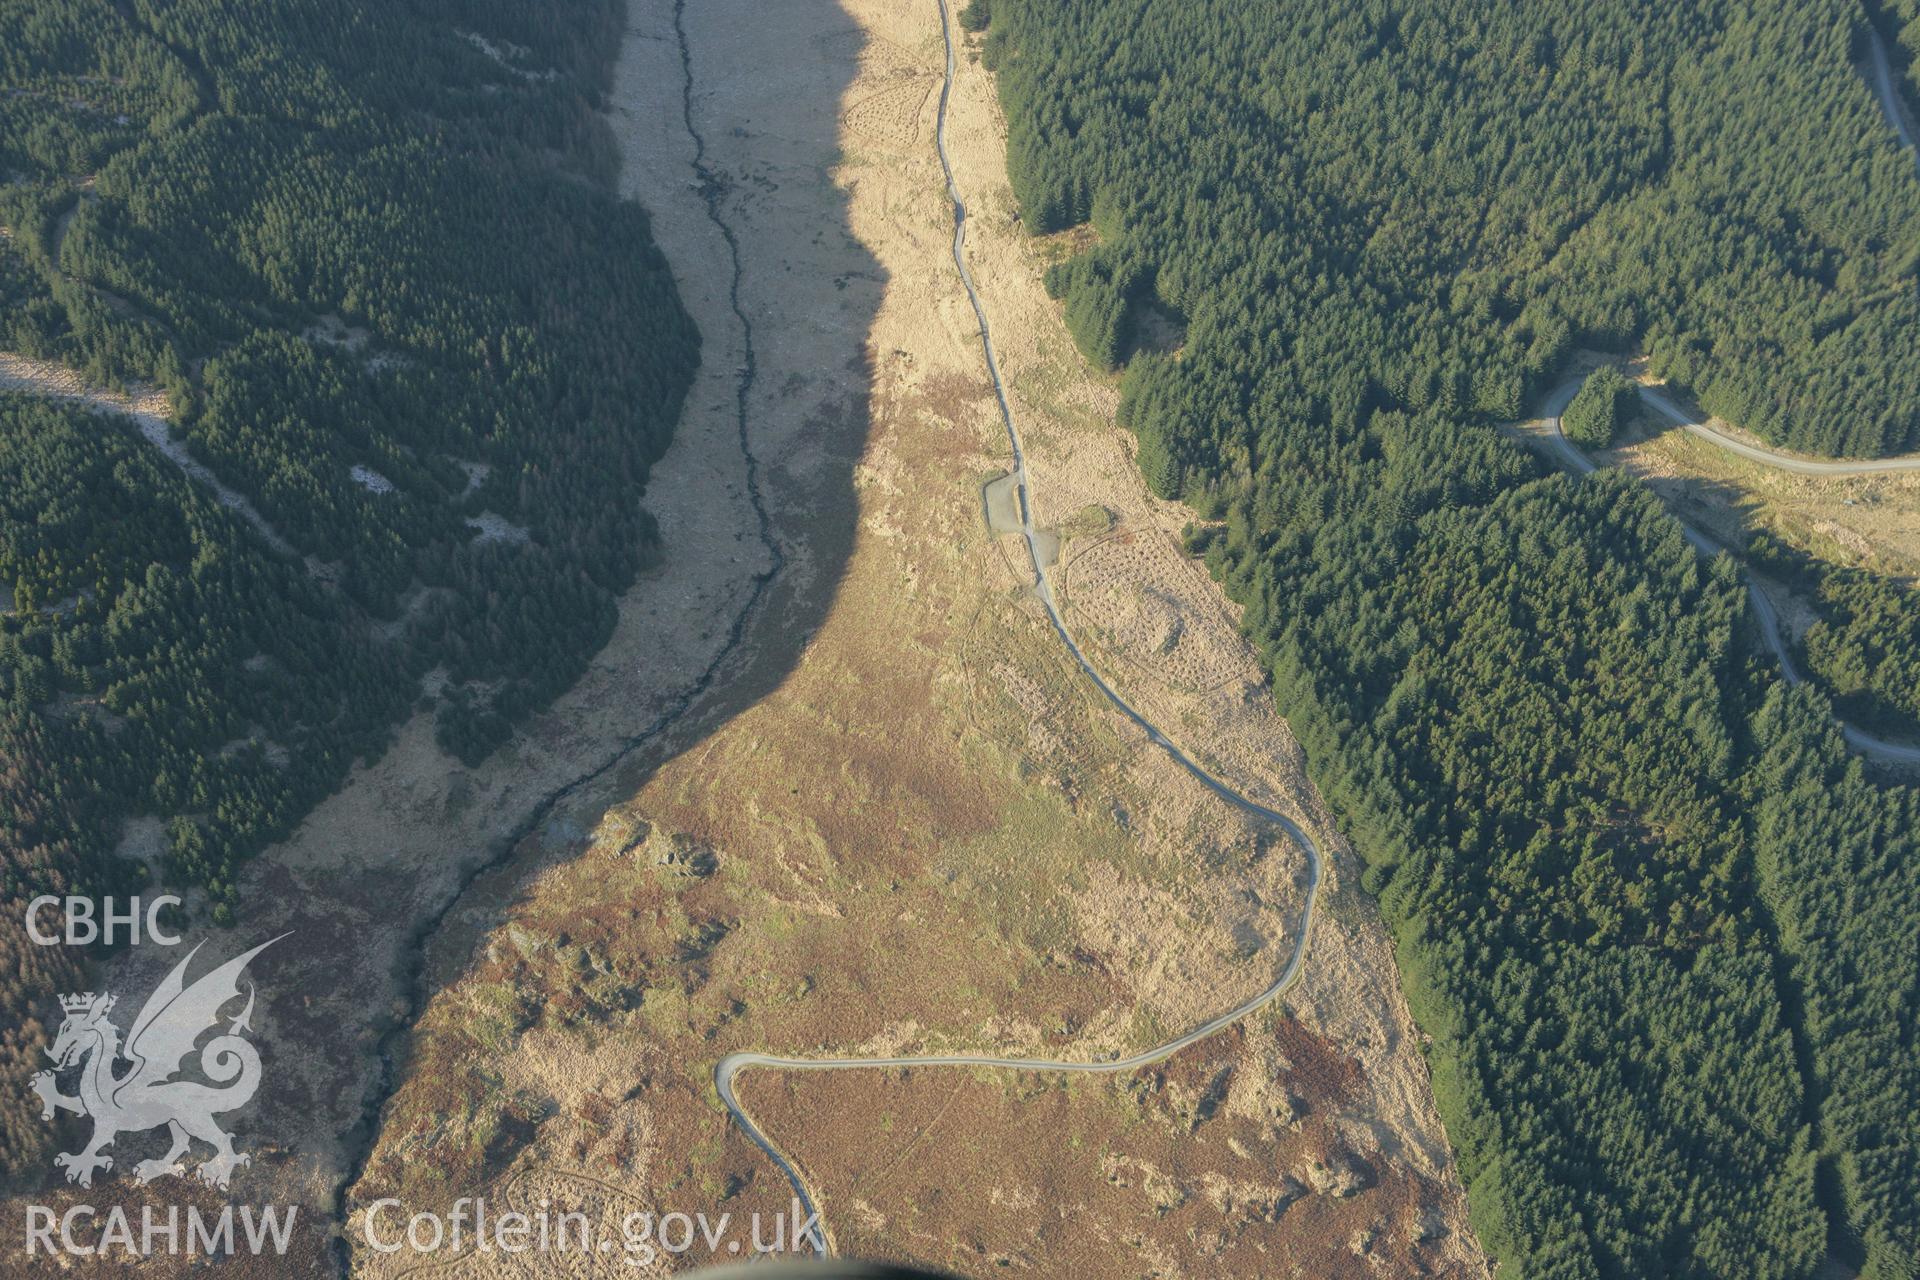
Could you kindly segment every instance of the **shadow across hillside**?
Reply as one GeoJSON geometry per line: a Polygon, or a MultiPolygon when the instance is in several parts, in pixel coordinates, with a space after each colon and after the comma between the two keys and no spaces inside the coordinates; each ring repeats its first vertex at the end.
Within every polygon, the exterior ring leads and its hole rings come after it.
{"type": "MultiPolygon", "coordinates": [[[[303,1205],[293,1245],[282,1258],[233,1259],[235,1274],[345,1273],[353,1262],[337,1232],[414,1049],[411,1030],[432,992],[461,968],[496,907],[530,871],[577,856],[601,811],[634,793],[657,769],[784,683],[841,586],[860,514],[852,476],[870,431],[868,340],[887,276],[854,235],[834,175],[846,96],[861,68],[865,39],[832,0],[801,0],[771,9],[744,0],[705,0],[690,11],[670,0],[630,0],[622,70],[613,76],[610,119],[625,113],[651,141],[623,155],[623,190],[646,207],[685,304],[702,329],[702,368],[669,454],[655,467],[642,504],[660,519],[664,556],[623,598],[613,639],[581,680],[481,765],[467,769],[434,747],[430,716],[416,716],[382,758],[366,763],[288,837],[243,866],[239,926],[229,933],[202,929],[204,903],[190,900],[184,947],[135,947],[114,957],[98,980],[135,1009],[194,943],[207,942],[192,975],[280,934],[246,974],[259,993],[253,1024],[263,1066],[260,1094],[226,1121],[238,1148],[254,1161],[234,1178],[233,1193],[253,1203],[303,1205]],[[780,75],[727,47],[733,33],[772,22],[833,36],[796,39],[780,75]],[[770,251],[766,230],[803,227],[795,254],[770,251]]],[[[175,1178],[143,1188],[116,1171],[109,1190],[50,1187],[36,1193],[57,1213],[82,1199],[165,1205],[213,1195],[175,1178]]],[[[166,1133],[125,1134],[112,1152],[121,1172],[166,1148],[166,1133]]],[[[85,1125],[63,1123],[61,1150],[85,1140],[85,1125]]]]}
{"type": "MultiPolygon", "coordinates": [[[[841,588],[860,516],[852,476],[871,427],[869,334],[887,282],[886,273],[855,236],[833,175],[846,96],[858,73],[867,42],[831,0],[807,0],[773,14],[744,0],[731,20],[708,8],[633,0],[630,22],[641,44],[674,41],[684,82],[680,105],[689,146],[684,171],[650,172],[646,151],[626,153],[627,187],[651,208],[684,297],[703,328],[703,376],[688,404],[688,419],[719,407],[697,399],[723,382],[740,469],[726,472],[712,502],[746,504],[747,524],[733,534],[741,563],[765,555],[762,566],[709,622],[726,631],[717,656],[691,685],[625,739],[607,760],[544,798],[518,826],[509,855],[482,867],[417,938],[410,1010],[385,1034],[383,1082],[355,1134],[356,1165],[340,1215],[358,1207],[353,1190],[386,1124],[381,1108],[407,1078],[412,1023],[433,993],[462,976],[477,944],[521,895],[530,873],[577,857],[602,810],[637,793],[663,763],[685,753],[784,684],[841,588]],[[750,22],[832,34],[793,40],[791,74],[778,75],[724,47],[730,31],[750,22]],[[761,232],[775,222],[808,228],[809,256],[775,256],[761,232]],[[668,205],[697,200],[705,228],[678,224],[668,205]]],[[[669,571],[676,531],[665,528],[669,571]]]]}

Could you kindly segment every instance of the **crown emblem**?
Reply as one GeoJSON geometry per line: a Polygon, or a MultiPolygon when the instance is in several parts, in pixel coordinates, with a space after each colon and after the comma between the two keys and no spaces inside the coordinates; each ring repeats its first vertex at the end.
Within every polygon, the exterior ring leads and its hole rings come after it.
{"type": "Polygon", "coordinates": [[[63,1011],[69,1014],[93,1011],[104,1014],[110,1010],[115,998],[110,994],[96,997],[95,993],[90,992],[59,997],[63,1011]]]}

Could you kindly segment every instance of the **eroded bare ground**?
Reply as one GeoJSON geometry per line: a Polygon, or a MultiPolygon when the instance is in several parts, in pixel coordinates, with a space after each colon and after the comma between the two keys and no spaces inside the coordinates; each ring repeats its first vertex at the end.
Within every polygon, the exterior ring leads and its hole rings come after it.
{"type": "MultiPolygon", "coordinates": [[[[942,59],[937,8],[870,0],[704,0],[684,13],[708,186],[744,257],[740,297],[757,349],[751,425],[768,452],[768,502],[796,543],[831,534],[836,511],[856,522],[827,607],[783,680],[618,797],[573,856],[528,859],[474,887],[435,950],[435,987],[354,1205],[396,1195],[411,1209],[443,1207],[462,1194],[568,1202],[608,1221],[626,1212],[771,1214],[789,1205],[785,1180],[725,1119],[710,1078],[726,1051],[910,1053],[952,1048],[1085,1057],[1155,1044],[1269,983],[1300,917],[1300,851],[1210,797],[1092,694],[1030,598],[1021,548],[985,528],[980,487],[1008,462],[969,309],[947,254],[953,226],[931,140],[942,59]],[[872,417],[856,460],[835,455],[858,401],[872,417]]],[[[1111,1082],[954,1070],[742,1077],[745,1099],[808,1178],[841,1250],[915,1258],[968,1273],[1228,1275],[1484,1275],[1383,933],[1215,587],[1179,553],[1173,533],[1188,516],[1146,497],[1112,418],[1114,388],[1084,371],[1040,285],[1037,253],[1013,220],[990,81],[968,56],[956,82],[949,144],[971,209],[972,262],[1009,372],[1042,518],[1059,529],[1070,618],[1112,679],[1183,746],[1251,797],[1299,815],[1331,856],[1303,981],[1278,1006],[1152,1070],[1111,1082]]],[[[679,91],[671,3],[635,0],[621,82],[629,171],[674,163],[654,107],[679,91]]],[[[656,230],[698,303],[703,269],[724,280],[699,219],[662,217],[656,230]]],[[[589,1274],[604,1263],[439,1254],[435,1275],[589,1274]]],[[[408,1275],[428,1258],[357,1249],[361,1274],[408,1275]]]]}

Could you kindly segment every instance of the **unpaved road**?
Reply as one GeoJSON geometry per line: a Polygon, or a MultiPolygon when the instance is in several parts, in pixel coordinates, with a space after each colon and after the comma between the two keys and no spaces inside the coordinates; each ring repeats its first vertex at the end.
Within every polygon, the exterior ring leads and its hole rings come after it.
{"type": "Polygon", "coordinates": [[[1920,455],[1860,460],[1828,460],[1804,458],[1741,441],[1697,420],[1660,392],[1643,386],[1639,392],[1643,401],[1687,432],[1730,452],[1764,465],[1799,474],[1819,476],[1847,476],[1893,472],[1920,471],[1920,455]]]}
{"type": "Polygon", "coordinates": [[[0,351],[0,389],[18,391],[79,404],[94,412],[117,414],[131,419],[145,439],[189,477],[210,489],[220,503],[246,520],[272,548],[285,555],[295,555],[293,547],[278,533],[245,496],[232,489],[188,453],[186,446],[172,437],[167,420],[170,410],[165,396],[155,390],[132,396],[85,386],[74,372],[58,364],[0,351]]]}
{"type": "Polygon", "coordinates": [[[1920,165],[1920,148],[1916,148],[1916,141],[1913,128],[1909,124],[1906,108],[1899,95],[1893,79],[1891,64],[1878,31],[1869,26],[1869,47],[1874,86],[1882,110],[1903,146],[1916,153],[1916,163],[1920,165]]]}
{"type": "MultiPolygon", "coordinates": [[[[1545,429],[1541,436],[1568,470],[1582,476],[1595,472],[1597,464],[1564,435],[1561,416],[1585,378],[1567,382],[1549,394],[1540,412],[1545,429]]],[[[1778,611],[1755,577],[1748,575],[1747,585],[1764,642],[1779,661],[1783,675],[1790,685],[1799,685],[1805,679],[1793,661],[1780,621],[1778,611]]],[[[1842,721],[1839,725],[1848,744],[1856,750],[1887,762],[1906,765],[1920,764],[1920,746],[1893,742],[1869,734],[1842,721]]],[[[1649,388],[1639,388],[1643,401],[1682,425],[1748,455],[1758,452],[1687,421],[1687,416],[1661,394],[1649,388]]],[[[1727,549],[1719,540],[1680,519],[1680,526],[1689,543],[1708,557],[1727,549]]],[[[1920,467],[1920,459],[1885,461],[1904,462],[1906,467],[1920,467]]]]}
{"type": "MultiPolygon", "coordinates": [[[[955,49],[946,0],[939,0],[946,64],[940,93],[935,139],[953,208],[952,259],[978,322],[983,358],[992,382],[1011,451],[1022,533],[1032,568],[1035,591],[1057,635],[1084,674],[1112,706],[1140,728],[1175,763],[1227,803],[1280,827],[1306,855],[1307,877],[1301,923],[1279,974],[1271,984],[1250,998],[1169,1041],[1129,1056],[1105,1061],[1080,1061],[971,1055],[852,1057],[786,1057],[757,1052],[737,1052],[722,1058],[715,1068],[716,1090],[737,1125],[782,1170],[810,1215],[818,1222],[818,1208],[798,1170],[755,1123],[738,1098],[733,1084],[741,1071],[752,1069],[834,1071],[929,1067],[982,1067],[1029,1071],[1111,1074],[1132,1071],[1164,1060],[1268,1005],[1297,980],[1304,957],[1322,872],[1322,858],[1316,843],[1299,825],[1277,811],[1250,800],[1198,765],[1121,695],[1101,675],[1072,636],[1057,605],[1048,569],[1052,557],[1043,550],[1043,534],[1034,524],[1028,477],[1020,433],[1000,370],[985,310],[967,265],[965,245],[967,209],[956,182],[946,143],[948,108],[955,68],[955,49]]],[[[813,1246],[823,1255],[830,1252],[824,1226],[810,1228],[813,1246]]]]}

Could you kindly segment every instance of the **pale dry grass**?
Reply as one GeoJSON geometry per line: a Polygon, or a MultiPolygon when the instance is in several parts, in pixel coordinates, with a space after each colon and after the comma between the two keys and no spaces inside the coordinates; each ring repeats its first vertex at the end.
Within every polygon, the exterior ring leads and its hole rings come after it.
{"type": "MultiPolygon", "coordinates": [[[[826,611],[777,687],[655,771],[598,822],[589,856],[497,881],[466,905],[481,942],[468,965],[452,964],[382,1146],[397,1153],[421,1115],[456,1107],[470,1067],[556,1104],[532,1137],[437,1186],[440,1198],[544,1170],[579,1170],[577,1079],[590,1078],[650,1135],[649,1156],[602,1175],[636,1201],[711,1211],[785,1205],[785,1180],[729,1125],[711,1090],[712,1063],[726,1051],[873,1053],[965,1049],[1089,1057],[1152,1044],[1269,983],[1297,928],[1304,859],[1202,790],[1090,690],[1033,602],[1023,544],[984,527],[981,485],[1008,464],[972,317],[947,255],[952,216],[931,144],[941,45],[933,7],[811,0],[771,8],[737,1],[687,8],[699,113],[744,261],[741,302],[755,321],[757,427],[831,401],[830,377],[856,350],[870,421],[850,474],[853,540],[826,611]],[[573,970],[514,956],[514,929],[594,953],[641,998],[636,1009],[580,1017],[554,1008],[573,970]],[[710,876],[643,880],[612,854],[640,824],[715,854],[710,876]],[[530,1021],[499,1047],[460,1048],[486,1027],[503,985],[530,1021]],[[856,330],[822,304],[851,297],[872,309],[856,330]]],[[[1244,793],[1300,815],[1331,854],[1307,975],[1287,1004],[1155,1071],[1062,1094],[1042,1076],[940,1071],[749,1077],[742,1088],[809,1179],[842,1243],[985,1273],[997,1258],[945,1249],[982,1205],[1000,1206],[994,1248],[1061,1275],[1093,1238],[1182,1274],[1245,1274],[1246,1260],[1315,1241],[1331,1259],[1416,1258],[1434,1273],[1473,1274],[1479,1263],[1384,937],[1216,587],[1176,550],[1186,511],[1148,497],[1113,421],[1114,386],[1082,368],[1038,279],[1038,249],[1012,224],[991,85],[969,61],[955,87],[951,142],[970,208],[973,257],[1023,419],[1040,518],[1065,530],[1068,558],[1113,543],[1067,573],[1070,616],[1127,697],[1244,793]],[[1137,1134],[1121,1178],[1181,1206],[1175,1216],[1145,1215],[1097,1149],[1137,1134]],[[1060,1204],[1084,1209],[1074,1234],[1047,1225],[1060,1204]],[[1362,1188],[1325,1162],[1351,1159],[1374,1171],[1362,1188]],[[1291,1165],[1265,1172],[1278,1142],[1291,1165]]],[[[670,5],[637,3],[623,83],[667,74],[670,5]]],[[[821,465],[804,430],[773,457],[776,505],[788,511],[821,465]]],[[[664,218],[655,228],[693,293],[707,232],[664,218]]],[[[630,171],[659,157],[627,136],[630,171]]]]}

